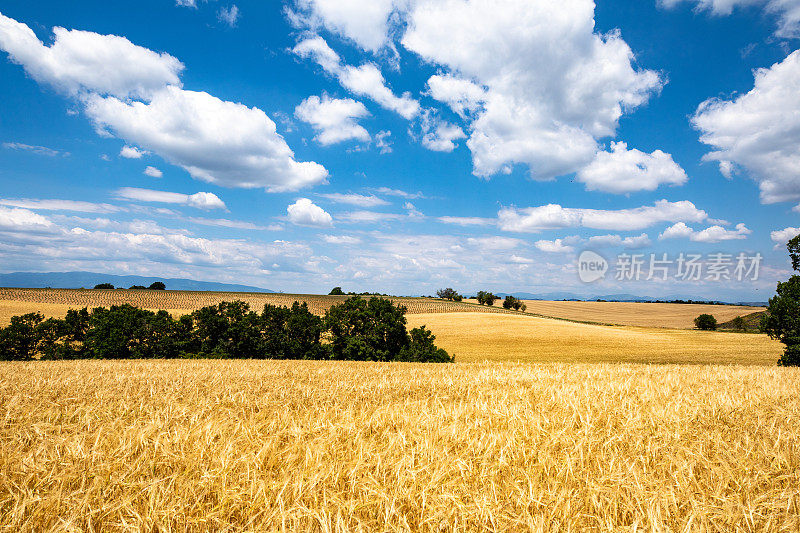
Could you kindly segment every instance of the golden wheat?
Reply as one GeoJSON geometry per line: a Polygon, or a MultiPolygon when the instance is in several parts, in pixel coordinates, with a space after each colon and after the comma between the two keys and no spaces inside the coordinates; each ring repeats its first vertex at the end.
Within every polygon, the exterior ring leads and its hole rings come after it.
{"type": "Polygon", "coordinates": [[[0,527],[6,531],[520,531],[524,530],[799,531],[800,523],[800,370],[787,368],[555,364],[494,364],[432,365],[230,360],[226,361],[103,361],[4,363],[0,367],[0,527]]]}

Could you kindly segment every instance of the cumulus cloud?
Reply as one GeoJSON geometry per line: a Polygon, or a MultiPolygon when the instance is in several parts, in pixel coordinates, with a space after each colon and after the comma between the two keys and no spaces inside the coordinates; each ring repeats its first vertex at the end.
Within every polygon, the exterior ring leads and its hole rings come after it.
{"type": "Polygon", "coordinates": [[[120,151],[119,156],[124,158],[131,159],[139,159],[148,154],[147,152],[139,149],[137,147],[133,147],[125,145],[120,151]]]}
{"type": "Polygon", "coordinates": [[[12,208],[0,206],[0,232],[12,231],[13,232],[32,232],[49,231],[54,225],[48,218],[27,209],[19,208],[12,208]]]}
{"type": "Polygon", "coordinates": [[[200,192],[190,195],[179,193],[138,188],[125,187],[116,191],[116,196],[121,199],[143,202],[165,203],[172,204],[184,205],[201,209],[226,209],[224,202],[213,193],[205,192],[200,192]]]}
{"type": "Polygon", "coordinates": [[[455,141],[467,137],[461,128],[453,124],[447,122],[429,112],[425,112],[422,116],[421,126],[422,130],[422,145],[432,151],[448,152],[452,152],[456,147],[455,141]]]}
{"type": "Polygon", "coordinates": [[[653,205],[629,209],[611,210],[568,208],[555,204],[520,209],[515,207],[504,207],[498,213],[498,223],[500,228],[507,231],[536,233],[543,230],[573,227],[581,227],[605,230],[627,231],[644,229],[661,222],[672,222],[681,221],[700,222],[708,218],[707,213],[688,201],[670,202],[666,200],[659,200],[653,205]]]}
{"type": "Polygon", "coordinates": [[[792,227],[787,227],[781,230],[771,231],[770,236],[771,240],[776,243],[776,248],[780,245],[786,244],[789,240],[800,234],[800,228],[792,227]]]}
{"type": "Polygon", "coordinates": [[[795,0],[658,0],[658,4],[666,8],[672,8],[679,4],[689,2],[696,4],[696,10],[708,10],[717,16],[730,15],[734,10],[753,6],[762,8],[765,12],[778,17],[778,27],[775,35],[782,38],[795,38],[800,37],[800,4],[795,0]]]}
{"type": "Polygon", "coordinates": [[[180,74],[184,67],[178,59],[166,53],[160,53],[135,45],[124,37],[60,28],[53,28],[54,40],[51,46],[45,46],[28,26],[0,14],[0,47],[8,53],[12,61],[23,66],[28,74],[38,82],[48,84],[74,95],[86,91],[123,98],[135,97],[146,98],[167,85],[180,85],[180,74]]]}
{"type": "Polygon", "coordinates": [[[387,87],[384,77],[376,65],[372,63],[366,63],[358,67],[344,64],[339,56],[327,43],[321,36],[313,36],[302,40],[293,48],[293,52],[301,58],[310,59],[319,64],[325,72],[337,78],[341,85],[356,95],[368,97],[383,107],[394,112],[407,119],[412,119],[419,113],[420,107],[418,102],[407,92],[398,97],[387,87]]]}
{"type": "Polygon", "coordinates": [[[527,165],[533,178],[546,179],[576,171],[591,161],[596,153],[596,138],[613,134],[622,113],[643,104],[653,92],[659,90],[662,82],[655,72],[635,69],[633,52],[617,32],[601,34],[594,32],[594,3],[590,0],[568,0],[556,6],[547,3],[524,0],[487,1],[432,0],[412,4],[406,17],[407,29],[400,40],[403,46],[427,61],[444,69],[444,74],[471,82],[486,93],[462,86],[467,96],[449,100],[466,102],[461,109],[481,107],[470,126],[471,132],[467,145],[472,152],[475,174],[488,177],[518,162],[527,165]]]}
{"type": "Polygon", "coordinates": [[[737,240],[746,239],[748,235],[752,233],[743,223],[737,224],[734,230],[730,230],[718,225],[714,225],[706,228],[700,231],[695,230],[684,223],[680,222],[665,229],[659,236],[659,240],[675,238],[687,238],[693,242],[710,243],[716,243],[728,240],[737,240]]]}
{"type": "Polygon", "coordinates": [[[635,249],[644,248],[651,245],[652,243],[649,237],[646,233],[642,233],[641,235],[624,237],[615,234],[592,236],[586,242],[591,246],[597,246],[606,247],[619,246],[630,249],[635,249]]]}
{"type": "Polygon", "coordinates": [[[155,178],[159,178],[163,177],[163,172],[157,168],[152,166],[147,166],[144,171],[144,174],[151,177],[155,178]]]}
{"type": "Polygon", "coordinates": [[[639,191],[653,191],[661,185],[683,185],[688,179],[685,171],[673,160],[671,155],[657,149],[650,154],[634,149],[628,149],[625,142],[611,142],[611,151],[599,151],[592,162],[577,173],[578,180],[586,184],[586,189],[615,193],[625,193],[639,191]]]}
{"type": "Polygon", "coordinates": [[[449,74],[437,74],[430,77],[428,81],[428,90],[431,97],[446,104],[463,119],[478,110],[486,98],[486,90],[482,87],[471,81],[449,74]]]}
{"type": "Polygon", "coordinates": [[[271,192],[290,191],[324,182],[327,176],[325,168],[314,162],[298,162],[282,136],[277,133],[275,123],[260,109],[218,99],[208,93],[183,90],[179,76],[184,66],[174,57],[134,45],[122,37],[54,28],[55,40],[51,46],[44,46],[26,25],[0,15],[0,46],[37,81],[55,86],[77,97],[100,133],[114,135],[133,145],[157,154],[166,160],[187,170],[194,178],[228,187],[263,188],[271,192]]]}
{"type": "Polygon", "coordinates": [[[375,52],[388,45],[388,20],[391,13],[395,8],[393,0],[371,0],[367,2],[360,0],[299,0],[295,2],[297,11],[291,13],[292,18],[295,22],[304,26],[316,29],[322,27],[348,37],[364,49],[375,52]]]}
{"type": "Polygon", "coordinates": [[[769,67],[755,71],[755,82],[752,90],[729,100],[713,98],[701,103],[691,122],[701,133],[700,140],[715,149],[704,157],[708,160],[719,161],[722,173],[729,177],[739,166],[745,168],[758,183],[762,202],[767,203],[796,200],[800,197],[800,99],[797,94],[800,83],[800,50],[794,52],[782,61],[769,67]]]}
{"type": "Polygon", "coordinates": [[[328,172],[319,164],[312,162],[296,162],[292,151],[281,136],[276,133],[275,123],[260,109],[222,100],[203,92],[186,91],[175,87],[168,87],[154,95],[150,103],[123,101],[113,97],[90,96],[86,103],[86,112],[98,126],[109,130],[119,137],[158,154],[172,163],[182,167],[194,178],[222,186],[250,188],[262,187],[271,192],[291,191],[324,182],[328,172]]]}
{"type": "Polygon", "coordinates": [[[334,202],[339,203],[354,205],[365,208],[389,205],[389,202],[373,195],[365,195],[349,193],[345,194],[341,193],[331,193],[327,194],[318,195],[334,202]]]}
{"type": "Polygon", "coordinates": [[[322,97],[310,96],[297,106],[294,113],[297,118],[311,125],[317,133],[315,140],[325,146],[350,140],[369,141],[371,137],[364,127],[358,124],[357,120],[370,115],[363,103],[350,99],[333,99],[324,93],[322,97]]]}
{"type": "Polygon", "coordinates": [[[300,198],[295,203],[288,206],[287,211],[289,221],[294,224],[304,226],[328,227],[332,225],[332,219],[331,215],[307,198],[300,198]]]}
{"type": "Polygon", "coordinates": [[[540,250],[547,253],[569,253],[574,251],[574,247],[564,244],[563,239],[556,239],[554,240],[540,240],[534,243],[534,246],[540,250]]]}

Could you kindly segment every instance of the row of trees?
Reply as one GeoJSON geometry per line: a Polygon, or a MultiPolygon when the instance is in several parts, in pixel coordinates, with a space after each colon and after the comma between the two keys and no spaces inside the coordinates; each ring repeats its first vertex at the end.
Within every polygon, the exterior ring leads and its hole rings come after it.
{"type": "Polygon", "coordinates": [[[266,305],[260,314],[250,310],[247,302],[237,301],[208,306],[175,319],[166,311],[153,312],[126,304],[104,308],[70,310],[64,319],[44,318],[40,312],[13,317],[10,325],[0,330],[0,359],[11,360],[96,358],[101,359],[162,358],[224,358],[321,359],[377,361],[452,362],[454,358],[434,344],[435,336],[423,326],[407,332],[405,314],[407,309],[386,299],[353,297],[329,309],[323,318],[309,311],[306,303],[295,302],[291,307],[266,305]]]}
{"type": "MultiPolygon", "coordinates": [[[[142,285],[134,285],[129,288],[131,290],[164,290],[167,288],[163,282],[157,281],[146,287],[142,285]]],[[[105,289],[109,290],[116,289],[114,285],[110,283],[101,283],[94,286],[94,289],[105,289]]]]}

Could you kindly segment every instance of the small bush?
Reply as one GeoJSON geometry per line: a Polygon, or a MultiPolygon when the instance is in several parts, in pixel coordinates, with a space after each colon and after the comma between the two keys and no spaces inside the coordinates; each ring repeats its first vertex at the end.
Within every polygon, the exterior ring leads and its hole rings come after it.
{"type": "Polygon", "coordinates": [[[694,320],[696,328],[702,330],[710,330],[712,331],[717,329],[717,321],[713,315],[707,314],[701,314],[694,320]]]}

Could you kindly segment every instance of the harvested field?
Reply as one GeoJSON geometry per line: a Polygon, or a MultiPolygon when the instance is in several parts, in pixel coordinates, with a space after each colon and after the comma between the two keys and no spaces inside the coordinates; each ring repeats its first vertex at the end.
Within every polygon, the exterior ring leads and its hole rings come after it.
{"type": "Polygon", "coordinates": [[[776,365],[784,345],[761,334],[736,333],[621,326],[601,326],[520,315],[491,315],[472,313],[437,313],[408,315],[409,328],[425,324],[436,336],[436,344],[456,355],[456,362],[485,361],[566,362],[611,362],[658,363],[776,365]]]}
{"type": "Polygon", "coordinates": [[[526,300],[527,312],[550,317],[607,324],[687,329],[694,328],[694,319],[701,314],[706,313],[713,315],[719,323],[726,322],[738,316],[743,316],[766,309],[762,307],[720,305],[653,303],[641,302],[591,302],[526,300]]]}
{"type": "Polygon", "coordinates": [[[2,363],[0,377],[0,530],[26,532],[53,531],[466,531],[619,530],[674,531],[799,531],[800,519],[800,369],[729,366],[663,366],[587,364],[502,364],[442,365],[216,360],[212,361],[101,361],[2,363]]]}

